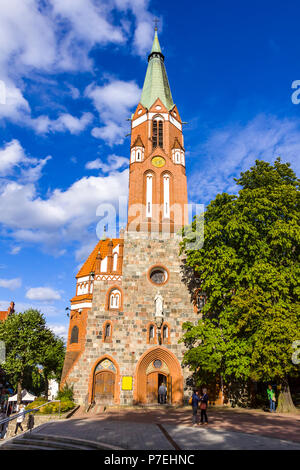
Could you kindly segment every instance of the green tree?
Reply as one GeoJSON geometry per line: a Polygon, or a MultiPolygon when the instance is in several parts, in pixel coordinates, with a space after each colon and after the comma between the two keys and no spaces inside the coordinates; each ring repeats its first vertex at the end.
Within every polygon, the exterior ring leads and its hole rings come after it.
{"type": "MultiPolygon", "coordinates": [[[[4,341],[6,348],[6,360],[1,366],[9,377],[12,384],[17,388],[18,398],[18,403],[21,403],[21,392],[24,383],[29,384],[29,377],[36,381],[37,368],[45,363],[46,375],[51,371],[55,370],[53,365],[54,361],[52,359],[52,365],[50,359],[52,355],[52,348],[60,354],[59,342],[55,337],[52,331],[47,328],[44,316],[38,310],[30,309],[22,313],[15,313],[10,315],[5,322],[0,322],[0,340],[4,341]]],[[[57,359],[60,364],[61,357],[57,359]]]]}
{"type": "Polygon", "coordinates": [[[48,339],[44,344],[44,348],[42,354],[41,363],[43,371],[44,382],[45,386],[45,396],[48,397],[49,379],[55,378],[59,383],[61,376],[63,366],[65,354],[65,346],[63,340],[57,336],[50,330],[47,331],[48,339]]]}
{"type": "Polygon", "coordinates": [[[238,195],[220,194],[209,204],[205,213],[194,220],[188,231],[189,238],[184,238],[180,249],[186,253],[186,272],[190,270],[189,279],[191,291],[197,287],[206,293],[207,298],[199,323],[195,326],[188,322],[184,325],[185,332],[182,340],[188,348],[183,361],[190,366],[198,379],[202,374],[205,378],[220,375],[227,383],[238,380],[241,384],[250,380],[277,383],[281,391],[278,402],[278,411],[288,411],[293,409],[288,383],[288,378],[299,373],[299,367],[292,362],[292,342],[300,338],[299,293],[299,242],[300,238],[299,223],[299,181],[289,165],[277,159],[273,165],[257,160],[254,166],[235,180],[241,188],[238,195]],[[190,233],[195,231],[195,249],[189,249],[190,233]],[[204,241],[197,231],[204,219],[204,241]]]}

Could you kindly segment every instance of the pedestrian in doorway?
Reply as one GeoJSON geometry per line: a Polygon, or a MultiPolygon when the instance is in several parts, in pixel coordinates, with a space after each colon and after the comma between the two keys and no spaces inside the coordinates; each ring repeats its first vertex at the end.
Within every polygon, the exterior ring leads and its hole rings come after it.
{"type": "Polygon", "coordinates": [[[200,399],[201,421],[201,425],[203,425],[205,419],[205,425],[209,424],[208,423],[207,413],[208,399],[207,389],[203,387],[202,392],[203,393],[200,399]]]}
{"type": "Polygon", "coordinates": [[[162,382],[160,386],[158,391],[159,393],[159,403],[161,404],[165,404],[166,402],[167,389],[164,383],[162,382]]]}
{"type": "Polygon", "coordinates": [[[23,423],[25,416],[25,409],[24,405],[22,405],[19,407],[19,411],[20,415],[17,418],[16,426],[15,431],[15,436],[17,433],[19,427],[23,433],[22,421],[23,423]]]}
{"type": "Polygon", "coordinates": [[[200,399],[198,391],[194,390],[191,398],[192,412],[192,422],[194,426],[197,425],[197,416],[198,406],[200,399]]]}
{"type": "Polygon", "coordinates": [[[267,393],[269,401],[270,411],[271,413],[275,411],[276,406],[275,408],[276,399],[275,392],[271,384],[268,385],[267,393]]]}

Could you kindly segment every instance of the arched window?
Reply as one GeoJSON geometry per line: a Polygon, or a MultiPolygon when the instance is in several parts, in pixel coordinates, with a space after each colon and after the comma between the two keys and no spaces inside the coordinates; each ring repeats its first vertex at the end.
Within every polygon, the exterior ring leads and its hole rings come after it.
{"type": "Polygon", "coordinates": [[[158,139],[158,143],[159,147],[163,148],[163,121],[159,121],[158,139]]]}
{"type": "Polygon", "coordinates": [[[155,339],[155,329],[154,325],[150,325],[149,328],[149,342],[153,342],[155,339]]]}
{"type": "Polygon", "coordinates": [[[152,139],[153,149],[154,149],[158,146],[162,148],[163,148],[163,122],[162,118],[156,118],[153,120],[152,127],[152,139]]]}
{"type": "Polygon", "coordinates": [[[111,326],[108,322],[105,327],[105,337],[110,337],[111,335],[111,326]]]}
{"type": "Polygon", "coordinates": [[[103,333],[104,337],[104,341],[110,341],[112,336],[112,326],[110,322],[107,322],[104,327],[104,331],[103,333]]]}
{"type": "Polygon", "coordinates": [[[169,330],[168,325],[164,325],[163,328],[163,342],[166,343],[168,342],[169,338],[169,330]]]}
{"type": "Polygon", "coordinates": [[[158,142],[157,124],[157,120],[153,120],[152,129],[152,140],[153,148],[154,150],[157,146],[158,142]]]}
{"type": "Polygon", "coordinates": [[[72,329],[71,333],[70,344],[77,343],[78,343],[79,330],[77,326],[75,325],[72,329]]]}
{"type": "Polygon", "coordinates": [[[137,161],[141,161],[141,151],[139,150],[137,150],[136,155],[136,159],[137,161]]]}
{"type": "Polygon", "coordinates": [[[120,307],[121,303],[121,294],[119,290],[115,289],[111,291],[109,297],[109,308],[111,309],[115,309],[120,307]]]}

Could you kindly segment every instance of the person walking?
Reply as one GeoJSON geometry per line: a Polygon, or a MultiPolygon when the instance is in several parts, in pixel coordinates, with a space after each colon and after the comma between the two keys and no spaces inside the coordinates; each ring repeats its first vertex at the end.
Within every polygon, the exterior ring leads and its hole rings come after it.
{"type": "Polygon", "coordinates": [[[27,429],[31,432],[34,427],[34,416],[33,412],[31,413],[30,413],[28,418],[27,429]]]}
{"type": "Polygon", "coordinates": [[[205,418],[205,425],[209,424],[208,423],[207,412],[208,400],[207,389],[203,387],[202,392],[203,394],[200,399],[201,421],[201,425],[203,425],[204,424],[204,420],[205,418]]]}
{"type": "Polygon", "coordinates": [[[197,425],[197,417],[198,405],[200,400],[198,391],[194,390],[191,398],[192,412],[192,422],[194,426],[197,425]]]}
{"type": "Polygon", "coordinates": [[[267,395],[269,400],[270,411],[271,413],[276,411],[275,408],[276,399],[275,392],[271,384],[269,384],[268,387],[267,391],[267,395]]]}
{"type": "Polygon", "coordinates": [[[22,421],[23,423],[25,416],[25,409],[24,405],[21,405],[19,408],[20,417],[19,415],[17,418],[17,419],[15,431],[15,436],[17,433],[19,427],[23,433],[22,421]]]}
{"type": "Polygon", "coordinates": [[[165,404],[166,402],[167,389],[164,383],[162,382],[160,386],[158,391],[159,395],[159,403],[161,404],[165,404]]]}

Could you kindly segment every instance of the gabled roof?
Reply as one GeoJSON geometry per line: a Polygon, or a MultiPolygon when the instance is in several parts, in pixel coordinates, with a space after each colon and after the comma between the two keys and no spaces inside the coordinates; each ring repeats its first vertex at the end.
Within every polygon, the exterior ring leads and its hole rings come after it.
{"type": "Polygon", "coordinates": [[[107,238],[107,239],[99,241],[92,252],[89,256],[86,261],[81,268],[76,276],[76,278],[80,277],[89,276],[90,272],[95,270],[95,264],[98,252],[100,251],[101,257],[103,259],[107,256],[108,250],[108,245],[111,240],[113,243],[113,249],[123,240],[121,239],[113,239],[107,238]]]}
{"type": "Polygon", "coordinates": [[[179,148],[183,150],[183,148],[179,141],[177,137],[175,137],[173,147],[172,145],[172,149],[177,149],[179,148]]]}
{"type": "Polygon", "coordinates": [[[155,30],[155,34],[151,52],[148,58],[148,65],[140,102],[148,110],[158,97],[169,111],[174,105],[164,63],[164,57],[161,50],[157,34],[157,30],[155,30]]]}
{"type": "Polygon", "coordinates": [[[132,146],[133,147],[144,147],[144,145],[141,139],[140,135],[139,134],[132,146]]]}

